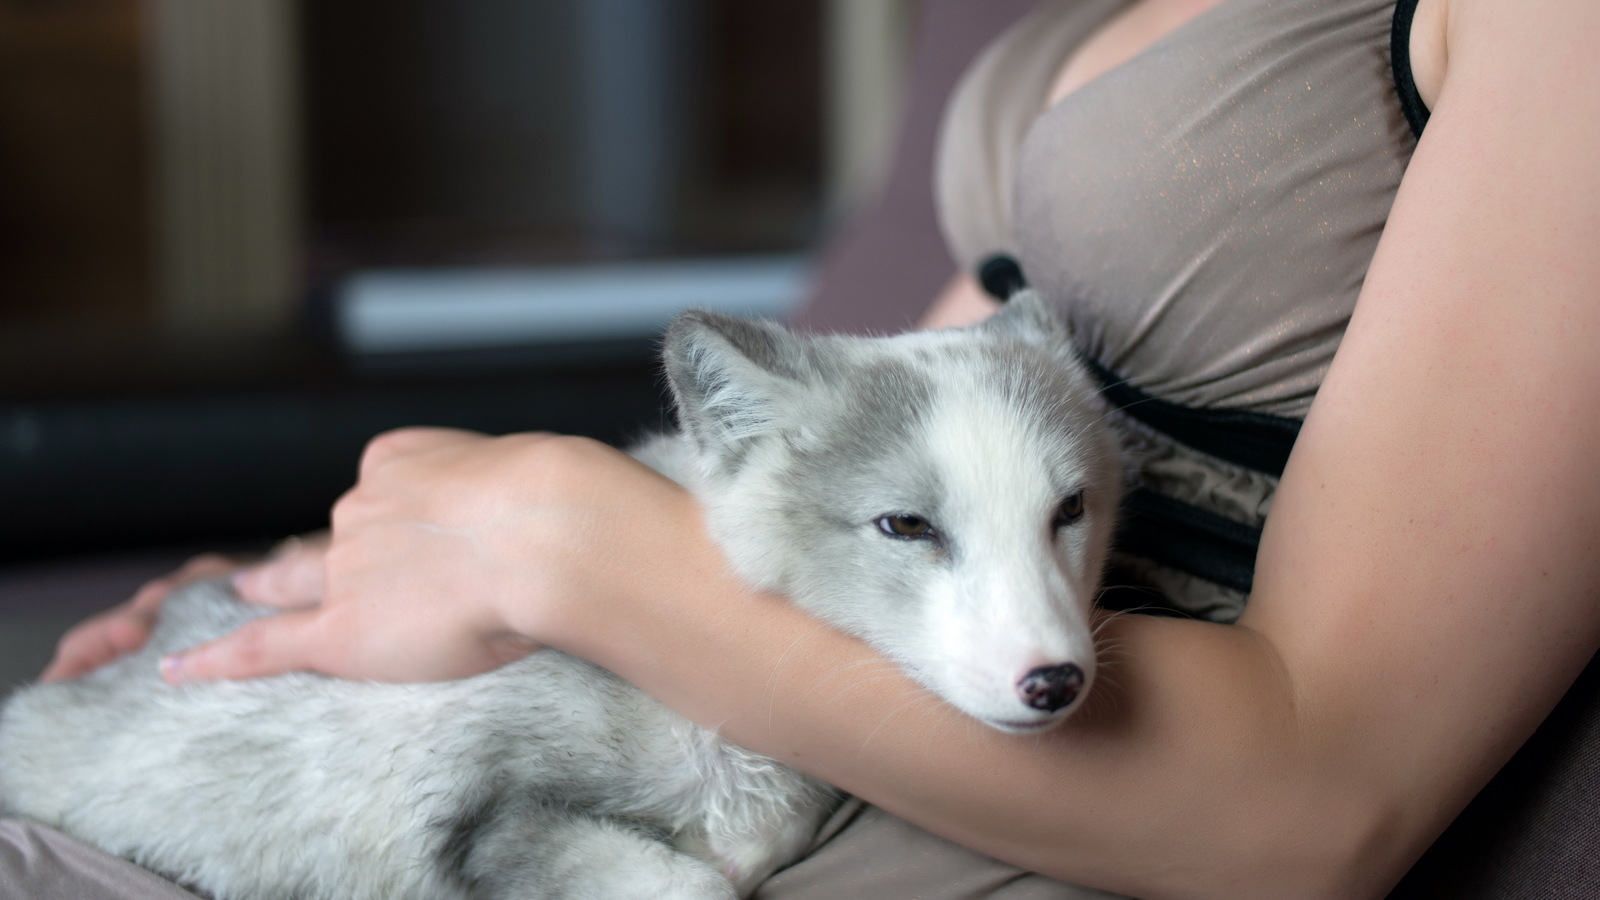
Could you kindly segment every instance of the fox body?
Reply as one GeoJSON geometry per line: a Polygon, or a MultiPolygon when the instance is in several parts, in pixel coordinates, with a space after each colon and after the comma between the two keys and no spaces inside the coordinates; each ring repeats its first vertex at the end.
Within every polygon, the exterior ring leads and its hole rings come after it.
{"type": "MultiPolygon", "coordinates": [[[[158,676],[158,656],[222,635],[257,614],[214,581],[174,593],[147,649],[77,681],[22,688],[0,711],[0,810],[49,824],[218,898],[735,898],[800,854],[838,798],[833,789],[691,723],[605,670],[552,650],[467,680],[413,685],[353,683],[303,673],[247,682],[166,685],[158,676]]],[[[795,336],[778,325],[690,312],[670,327],[663,350],[681,427],[635,447],[635,455],[694,492],[732,569],[754,588],[777,591],[824,622],[862,638],[952,705],[993,728],[1024,734],[1056,726],[1090,689],[1096,669],[1088,613],[1109,543],[1122,475],[1092,379],[1078,363],[1063,325],[1026,293],[979,327],[881,338],[795,336]]]]}

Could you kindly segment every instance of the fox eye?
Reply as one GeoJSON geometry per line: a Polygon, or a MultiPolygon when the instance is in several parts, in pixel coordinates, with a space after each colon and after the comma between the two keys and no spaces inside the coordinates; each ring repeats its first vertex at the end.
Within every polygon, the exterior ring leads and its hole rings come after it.
{"type": "Polygon", "coordinates": [[[892,537],[905,538],[930,538],[936,536],[931,523],[922,517],[910,514],[894,514],[881,517],[876,523],[882,532],[892,537]]]}
{"type": "Polygon", "coordinates": [[[1081,490],[1064,499],[1057,509],[1054,524],[1055,529],[1074,524],[1081,518],[1085,511],[1084,494],[1081,490]]]}

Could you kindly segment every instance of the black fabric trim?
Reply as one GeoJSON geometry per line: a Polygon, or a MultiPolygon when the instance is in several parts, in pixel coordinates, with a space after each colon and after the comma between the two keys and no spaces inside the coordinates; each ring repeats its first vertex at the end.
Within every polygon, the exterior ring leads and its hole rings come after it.
{"type": "Polygon", "coordinates": [[[1277,477],[1281,476],[1301,426],[1300,420],[1241,410],[1217,410],[1186,407],[1148,395],[1086,355],[1081,354],[1084,362],[1101,382],[1103,395],[1117,410],[1190,447],[1228,462],[1277,477]]]}
{"type": "Polygon", "coordinates": [[[1116,549],[1245,593],[1250,593],[1261,530],[1144,488],[1138,488],[1125,497],[1115,541],[1116,549]]]}
{"type": "Polygon", "coordinates": [[[1418,0],[1397,0],[1391,30],[1391,63],[1392,75],[1399,97],[1401,108],[1415,136],[1420,138],[1431,114],[1416,88],[1409,53],[1411,31],[1418,0]]]}

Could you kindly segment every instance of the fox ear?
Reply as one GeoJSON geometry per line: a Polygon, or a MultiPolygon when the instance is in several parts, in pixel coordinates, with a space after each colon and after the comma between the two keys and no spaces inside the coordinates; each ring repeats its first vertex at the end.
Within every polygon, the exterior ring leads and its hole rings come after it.
{"type": "Polygon", "coordinates": [[[1011,336],[1028,342],[1055,348],[1071,347],[1072,334],[1065,322],[1034,290],[1028,289],[1014,294],[997,313],[981,323],[978,327],[989,332],[1011,336]]]}
{"type": "Polygon", "coordinates": [[[736,455],[742,442],[780,427],[793,398],[807,381],[812,368],[805,342],[774,322],[746,320],[703,311],[690,311],[677,317],[666,330],[663,352],[667,374],[678,412],[681,428],[704,450],[721,456],[736,455]]]}

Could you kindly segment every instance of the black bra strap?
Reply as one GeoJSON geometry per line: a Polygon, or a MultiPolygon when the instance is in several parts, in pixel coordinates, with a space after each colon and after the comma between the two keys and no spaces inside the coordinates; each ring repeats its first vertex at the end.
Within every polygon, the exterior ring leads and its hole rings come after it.
{"type": "Polygon", "coordinates": [[[1226,517],[1147,489],[1137,488],[1124,498],[1114,543],[1118,551],[1141,557],[1246,594],[1252,590],[1256,556],[1262,529],[1242,524],[1226,517]]]}
{"type": "Polygon", "coordinates": [[[1392,75],[1399,97],[1402,110],[1415,136],[1419,139],[1431,114],[1416,88],[1410,60],[1410,37],[1418,0],[1397,0],[1391,30],[1391,61],[1392,75]]]}
{"type": "Polygon", "coordinates": [[[1190,447],[1228,462],[1277,477],[1281,476],[1301,426],[1300,420],[1249,411],[1208,409],[1183,406],[1148,395],[1086,355],[1080,354],[1084,362],[1100,381],[1103,396],[1120,412],[1190,447]]]}

